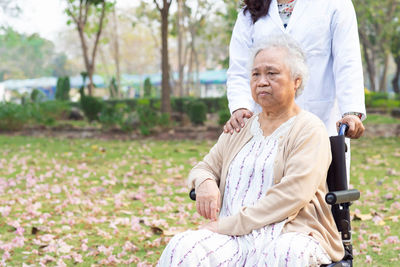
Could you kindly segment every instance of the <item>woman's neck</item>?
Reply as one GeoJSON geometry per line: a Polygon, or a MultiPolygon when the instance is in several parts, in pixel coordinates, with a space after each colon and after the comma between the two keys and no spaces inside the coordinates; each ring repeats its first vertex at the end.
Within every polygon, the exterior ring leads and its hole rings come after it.
{"type": "Polygon", "coordinates": [[[295,104],[295,105],[290,108],[286,109],[281,109],[277,111],[271,111],[263,109],[262,111],[259,115],[259,122],[264,136],[267,136],[273,133],[278,127],[291,118],[295,116],[299,113],[301,109],[295,104]]]}

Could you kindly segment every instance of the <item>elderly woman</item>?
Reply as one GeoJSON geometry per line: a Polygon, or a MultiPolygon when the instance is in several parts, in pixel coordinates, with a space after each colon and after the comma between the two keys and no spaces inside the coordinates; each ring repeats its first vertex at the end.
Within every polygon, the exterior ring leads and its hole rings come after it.
{"type": "Polygon", "coordinates": [[[286,36],[276,36],[256,47],[253,54],[250,78],[250,85],[253,99],[262,107],[262,112],[250,118],[241,131],[232,135],[224,132],[206,157],[193,168],[189,176],[190,186],[195,188],[197,196],[196,204],[197,210],[200,214],[211,221],[196,231],[187,231],[174,237],[164,251],[159,261],[159,266],[317,266],[342,259],[344,252],[338,232],[329,207],[324,200],[327,189],[326,178],[331,159],[329,138],[324,124],[314,115],[299,108],[295,102],[295,98],[303,89],[307,75],[307,69],[303,52],[293,40],[286,36]]]}

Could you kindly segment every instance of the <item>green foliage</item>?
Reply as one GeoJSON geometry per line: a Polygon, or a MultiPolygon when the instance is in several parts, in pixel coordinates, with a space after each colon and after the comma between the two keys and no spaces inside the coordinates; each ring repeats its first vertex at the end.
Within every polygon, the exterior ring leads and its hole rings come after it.
{"type": "Polygon", "coordinates": [[[400,124],[400,119],[386,115],[370,114],[368,114],[367,119],[366,119],[364,124],[368,125],[369,124],[400,124]]]}
{"type": "Polygon", "coordinates": [[[230,119],[231,115],[229,109],[221,109],[218,113],[219,119],[218,121],[219,125],[223,125],[230,119]]]}
{"type": "Polygon", "coordinates": [[[399,100],[389,99],[378,99],[374,101],[373,100],[371,107],[376,108],[384,108],[388,110],[390,110],[397,107],[400,107],[400,102],[399,100]]]}
{"type": "Polygon", "coordinates": [[[127,109],[127,107],[125,104],[121,103],[114,106],[107,103],[105,103],[99,116],[99,122],[102,124],[103,128],[108,129],[118,125],[119,126],[124,124],[124,116],[127,109]]]}
{"type": "Polygon", "coordinates": [[[188,106],[188,115],[192,123],[196,125],[202,125],[206,119],[207,109],[207,107],[205,103],[201,101],[192,101],[188,106]]]}
{"type": "Polygon", "coordinates": [[[171,124],[171,119],[169,114],[167,113],[162,113],[160,116],[159,121],[159,125],[165,127],[169,127],[171,124]]]}
{"type": "Polygon", "coordinates": [[[139,119],[140,126],[141,125],[147,126],[150,129],[154,127],[158,124],[159,120],[157,113],[157,112],[148,105],[140,105],[141,106],[138,106],[137,112],[139,119]]]}
{"type": "Polygon", "coordinates": [[[40,102],[44,102],[46,99],[46,95],[41,91],[37,89],[33,89],[35,90],[32,90],[30,97],[31,101],[35,103],[40,102]]]}
{"type": "Polygon", "coordinates": [[[55,97],[57,100],[68,101],[69,101],[70,84],[70,80],[68,76],[64,77],[59,77],[57,81],[55,97]]]}
{"type": "Polygon", "coordinates": [[[103,102],[100,100],[94,97],[90,96],[86,96],[80,100],[81,106],[81,107],[86,117],[89,121],[90,122],[97,120],[98,122],[100,113],[103,109],[103,102]]]}
{"type": "Polygon", "coordinates": [[[28,120],[27,112],[22,105],[20,105],[12,103],[0,103],[0,130],[3,131],[10,131],[21,130],[24,126],[28,120]]]}
{"type": "Polygon", "coordinates": [[[152,95],[152,85],[149,77],[147,77],[144,81],[143,87],[144,89],[144,97],[151,97],[152,95]]]}
{"type": "Polygon", "coordinates": [[[389,111],[394,108],[399,107],[400,107],[400,102],[399,95],[394,95],[394,97],[389,97],[389,93],[379,92],[376,93],[374,92],[370,93],[365,94],[365,102],[367,107],[378,108],[383,108],[389,110],[389,111]]]}
{"type": "Polygon", "coordinates": [[[57,119],[58,120],[65,119],[68,115],[70,110],[70,106],[66,102],[54,101],[45,101],[43,102],[29,102],[24,104],[4,103],[0,103],[0,130],[20,130],[24,128],[24,126],[31,125],[53,125],[57,119]]]}
{"type": "Polygon", "coordinates": [[[190,97],[184,97],[182,98],[171,98],[171,106],[173,111],[183,113],[187,112],[187,107],[190,102],[194,101],[194,98],[190,97]]]}
{"type": "MultiPolygon", "coordinates": [[[[64,52],[60,54],[56,53],[54,43],[42,38],[37,34],[30,35],[19,33],[10,27],[6,28],[2,27],[0,30],[0,62],[2,63],[0,66],[0,76],[4,76],[8,79],[20,79],[44,76],[51,76],[55,68],[65,73],[69,72],[67,70],[66,61],[61,62],[54,59],[65,56],[64,52]]],[[[0,77],[1,80],[5,77],[0,77]]]]}
{"type": "Polygon", "coordinates": [[[109,90],[111,99],[112,98],[118,98],[119,96],[119,89],[117,84],[116,81],[115,77],[112,77],[111,82],[110,80],[109,90]]]}

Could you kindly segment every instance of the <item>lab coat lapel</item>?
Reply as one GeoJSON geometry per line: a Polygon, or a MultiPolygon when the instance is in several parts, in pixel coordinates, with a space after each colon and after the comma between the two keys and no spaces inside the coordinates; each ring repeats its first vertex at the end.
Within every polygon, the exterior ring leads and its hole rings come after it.
{"type": "MultiPolygon", "coordinates": [[[[310,8],[308,7],[310,3],[310,1],[308,0],[297,0],[293,10],[293,12],[287,25],[286,30],[288,32],[296,25],[296,21],[302,16],[304,15],[304,12],[306,8],[310,8]]],[[[278,15],[279,17],[279,14],[278,15]]]]}
{"type": "Polygon", "coordinates": [[[284,29],[283,23],[279,15],[278,7],[277,4],[277,0],[272,0],[270,4],[269,10],[268,14],[274,22],[279,28],[283,32],[285,32],[285,27],[284,29]]]}

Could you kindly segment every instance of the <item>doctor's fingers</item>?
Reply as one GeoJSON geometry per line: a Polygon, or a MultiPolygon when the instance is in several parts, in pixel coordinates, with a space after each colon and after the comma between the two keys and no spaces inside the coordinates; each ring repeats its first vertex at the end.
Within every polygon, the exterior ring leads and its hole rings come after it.
{"type": "Polygon", "coordinates": [[[363,134],[365,130],[365,128],[362,122],[361,121],[355,124],[355,128],[356,128],[354,136],[352,138],[356,139],[360,138],[363,134]]]}
{"type": "Polygon", "coordinates": [[[224,131],[227,133],[228,131],[230,134],[234,134],[232,133],[237,129],[239,129],[239,124],[235,117],[234,116],[233,114],[230,119],[227,122],[224,127],[224,131]]]}

